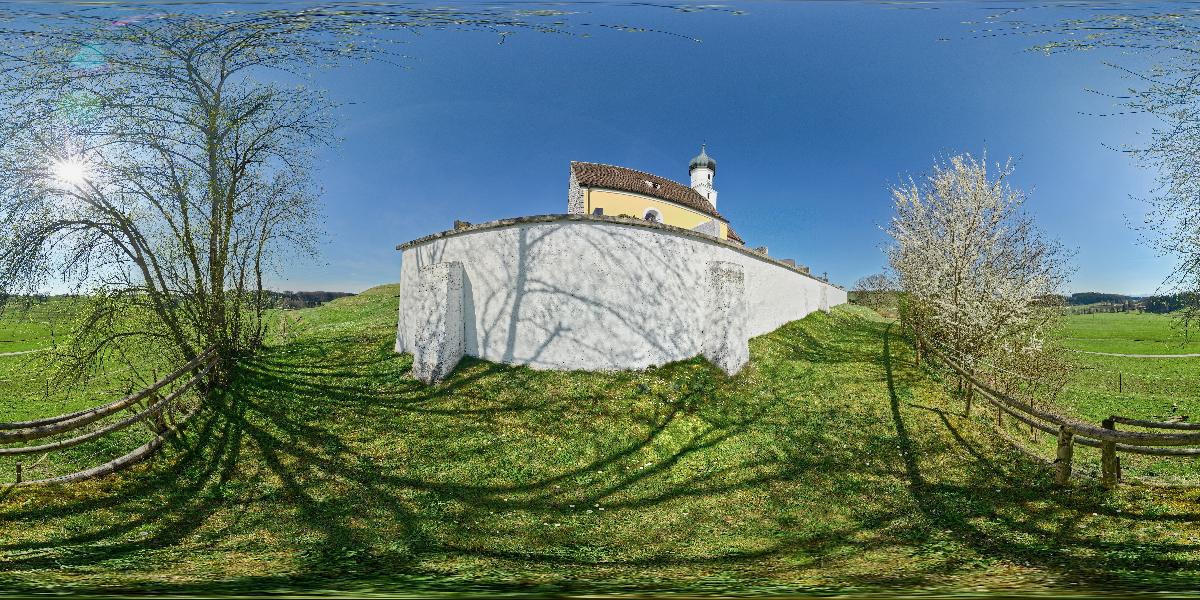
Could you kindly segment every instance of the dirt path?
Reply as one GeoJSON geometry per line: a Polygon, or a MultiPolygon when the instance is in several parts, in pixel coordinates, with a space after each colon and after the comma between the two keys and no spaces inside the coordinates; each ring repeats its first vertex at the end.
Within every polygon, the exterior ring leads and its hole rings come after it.
{"type": "Polygon", "coordinates": [[[45,351],[45,347],[40,349],[37,349],[21,351],[9,352],[0,353],[0,357],[14,356],[35,353],[45,351]]]}

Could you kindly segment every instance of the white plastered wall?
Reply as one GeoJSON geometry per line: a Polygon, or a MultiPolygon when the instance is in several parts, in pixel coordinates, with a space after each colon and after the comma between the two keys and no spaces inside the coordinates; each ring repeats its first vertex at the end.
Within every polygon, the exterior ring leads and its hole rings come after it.
{"type": "Polygon", "coordinates": [[[413,243],[403,249],[397,352],[412,351],[420,315],[415,296],[421,267],[452,260],[463,264],[465,354],[499,362],[543,369],[613,370],[638,369],[692,357],[703,353],[705,327],[711,327],[709,264],[716,260],[743,267],[747,338],[761,335],[822,308],[822,297],[829,307],[846,302],[846,291],[722,242],[676,228],[625,223],[619,220],[563,216],[559,219],[533,218],[499,226],[486,225],[413,243]]]}

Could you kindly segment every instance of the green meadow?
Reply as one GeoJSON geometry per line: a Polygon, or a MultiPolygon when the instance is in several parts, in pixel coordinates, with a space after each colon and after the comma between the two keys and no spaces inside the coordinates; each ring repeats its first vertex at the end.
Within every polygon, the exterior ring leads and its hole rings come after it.
{"type": "Polygon", "coordinates": [[[751,342],[752,364],[732,379],[698,358],[634,373],[544,372],[465,359],[446,382],[428,387],[407,377],[411,358],[392,353],[397,286],[383,286],[321,307],[280,314],[272,346],[240,364],[230,387],[158,458],[119,475],[67,487],[9,489],[0,499],[0,590],[88,593],[386,592],[639,593],[744,593],[866,592],[893,589],[1088,592],[1195,589],[1200,583],[1200,492],[1130,486],[1108,493],[1084,477],[1065,489],[1054,487],[1050,472],[1000,439],[982,414],[964,418],[963,405],[934,374],[916,366],[910,346],[891,323],[858,306],[809,316],[751,342]]]}
{"type": "Polygon", "coordinates": [[[1192,353],[1200,349],[1193,334],[1190,338],[1182,332],[1176,319],[1167,315],[1128,313],[1113,313],[1069,316],[1060,334],[1064,346],[1075,351],[1070,354],[1079,369],[1066,391],[1092,392],[1093,401],[1081,403],[1079,408],[1090,418],[1101,419],[1112,414],[1151,419],[1187,416],[1194,420],[1200,419],[1200,357],[1175,356],[1168,358],[1105,355],[1092,353],[1175,355],[1192,353]]]}
{"type": "MultiPolygon", "coordinates": [[[[136,359],[136,366],[113,359],[100,366],[97,372],[84,374],[65,381],[55,363],[54,349],[69,337],[82,300],[58,297],[43,301],[28,303],[12,302],[0,314],[0,422],[26,421],[75,411],[110,402],[147,385],[169,369],[169,364],[144,356],[136,359]]],[[[17,463],[21,463],[24,479],[46,478],[64,474],[101,463],[125,453],[148,441],[149,431],[140,425],[52,455],[27,455],[20,457],[0,457],[0,486],[15,480],[17,463]]]]}
{"type": "MultiPolygon", "coordinates": [[[[67,412],[85,407],[87,401],[71,395],[58,394],[45,354],[70,330],[74,313],[70,299],[55,298],[50,300],[30,303],[10,302],[0,314],[0,421],[18,421],[67,412]]],[[[4,481],[4,476],[0,473],[0,481],[4,481]]]]}
{"type": "Polygon", "coordinates": [[[1194,331],[1189,332],[1180,327],[1177,319],[1171,315],[1131,312],[1119,313],[1101,313],[1068,315],[1062,337],[1064,345],[1073,349],[1098,352],[1137,354],[1177,354],[1200,353],[1200,332],[1194,331]]]}
{"type": "MultiPolygon", "coordinates": [[[[1200,338],[1182,330],[1177,319],[1169,315],[1130,312],[1068,315],[1060,334],[1061,344],[1074,351],[1069,355],[1078,368],[1056,400],[1060,410],[1097,424],[1110,416],[1122,416],[1150,420],[1164,420],[1184,417],[1192,421],[1200,420],[1200,357],[1151,358],[1092,354],[1088,352],[1128,354],[1178,355],[1200,352],[1200,338]]],[[[1125,473],[1167,483],[1184,483],[1200,481],[1200,460],[1177,457],[1124,456],[1122,460],[1125,473]]],[[[1093,449],[1082,449],[1085,461],[1098,464],[1099,459],[1093,449]]],[[[1051,443],[1039,436],[1044,450],[1051,443]]]]}
{"type": "Polygon", "coordinates": [[[53,346],[56,339],[70,332],[71,324],[74,314],[73,308],[76,301],[67,298],[57,297],[44,300],[35,300],[27,301],[15,300],[8,303],[0,313],[0,357],[7,354],[43,350],[53,346]]]}

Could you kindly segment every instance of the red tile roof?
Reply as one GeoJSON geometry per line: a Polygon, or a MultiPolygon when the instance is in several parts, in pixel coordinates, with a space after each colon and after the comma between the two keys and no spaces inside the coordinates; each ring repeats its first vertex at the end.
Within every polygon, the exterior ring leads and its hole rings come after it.
{"type": "MultiPolygon", "coordinates": [[[[728,223],[727,219],[720,214],[707,199],[691,188],[671,180],[651,174],[627,168],[595,163],[579,162],[571,162],[571,168],[580,187],[595,187],[642,194],[677,204],[692,209],[728,223]]],[[[741,241],[731,230],[730,237],[741,241]]]]}

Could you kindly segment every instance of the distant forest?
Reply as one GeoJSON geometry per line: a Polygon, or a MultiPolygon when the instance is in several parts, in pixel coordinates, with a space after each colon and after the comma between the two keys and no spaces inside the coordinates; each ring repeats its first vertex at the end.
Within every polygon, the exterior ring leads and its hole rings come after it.
{"type": "MultiPolygon", "coordinates": [[[[1126,312],[1143,312],[1163,314],[1187,308],[1200,308],[1200,294],[1188,293],[1148,296],[1132,296],[1112,293],[1094,292],[1082,292],[1069,295],[1052,295],[1040,298],[1044,305],[1062,307],[1069,313],[1075,314],[1126,312]]],[[[879,306],[886,303],[894,308],[901,292],[890,290],[874,292],[875,297],[871,297],[872,292],[859,289],[848,292],[849,302],[871,306],[878,310],[879,306]],[[885,302],[884,297],[891,298],[885,302]]]]}
{"type": "Polygon", "coordinates": [[[1196,307],[1198,299],[1197,294],[1189,293],[1141,297],[1118,294],[1095,292],[1082,292],[1073,294],[1062,299],[1065,304],[1074,307],[1087,307],[1099,312],[1115,312],[1138,311],[1154,313],[1167,313],[1189,307],[1196,307]]]}
{"type": "MultiPolygon", "coordinates": [[[[309,308],[315,307],[338,298],[356,295],[346,292],[308,291],[266,291],[274,301],[269,304],[276,308],[290,309],[309,308]]],[[[16,309],[27,309],[37,305],[45,303],[55,298],[74,298],[81,297],[77,294],[50,295],[44,294],[28,296],[18,296],[0,297],[0,306],[9,307],[16,309]]]]}
{"type": "Polygon", "coordinates": [[[282,291],[284,292],[270,292],[275,299],[274,305],[280,308],[288,309],[309,308],[315,307],[338,298],[355,295],[351,293],[318,291],[304,292],[282,291]]]}
{"type": "Polygon", "coordinates": [[[1123,304],[1127,302],[1137,302],[1143,298],[1118,294],[1095,292],[1083,292],[1072,294],[1067,300],[1067,304],[1075,306],[1082,305],[1102,303],[1115,304],[1123,304]]]}

